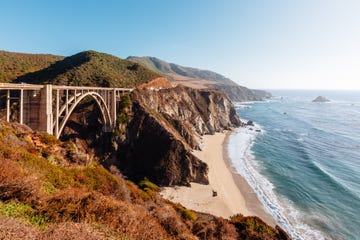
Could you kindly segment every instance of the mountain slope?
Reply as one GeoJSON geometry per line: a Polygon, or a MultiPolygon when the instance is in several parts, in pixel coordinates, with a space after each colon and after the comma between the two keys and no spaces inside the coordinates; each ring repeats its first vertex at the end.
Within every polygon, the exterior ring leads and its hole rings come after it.
{"type": "Polygon", "coordinates": [[[4,51],[0,51],[0,82],[10,82],[14,79],[23,75],[37,71],[48,67],[55,62],[63,59],[64,57],[47,54],[33,54],[17,53],[4,51]]]}
{"type": "Polygon", "coordinates": [[[109,54],[101,53],[94,51],[85,51],[65,58],[62,60],[57,62],[46,68],[36,72],[27,74],[17,78],[15,82],[38,83],[50,83],[59,85],[92,86],[115,87],[135,87],[160,77],[160,75],[136,63],[130,61],[124,60],[109,54]]]}
{"type": "Polygon", "coordinates": [[[204,240],[227,239],[231,240],[242,239],[289,239],[285,232],[278,227],[270,227],[256,217],[244,217],[240,214],[234,216],[229,220],[202,213],[192,211],[172,202],[162,199],[158,192],[160,188],[145,179],[137,185],[130,181],[125,179],[117,168],[113,166],[108,170],[95,161],[84,163],[78,162],[77,145],[56,140],[53,136],[42,133],[34,133],[24,126],[16,123],[10,124],[0,119],[0,239],[8,240],[27,239],[31,240],[40,239],[58,240],[67,239],[103,239],[125,239],[204,240]]]}
{"type": "Polygon", "coordinates": [[[175,81],[178,80],[176,75],[179,75],[189,79],[189,80],[196,79],[209,80],[219,84],[230,85],[236,86],[237,84],[231,80],[217,73],[211,71],[205,70],[195,69],[197,68],[184,67],[173,63],[169,63],[154,57],[128,57],[127,59],[138,63],[148,68],[161,74],[165,74],[171,79],[175,81]]]}
{"type": "Polygon", "coordinates": [[[194,68],[186,67],[164,61],[154,57],[137,57],[131,56],[126,59],[138,63],[168,78],[174,85],[181,84],[191,87],[196,88],[210,88],[224,91],[229,97],[233,101],[258,101],[271,96],[270,94],[264,91],[258,90],[252,90],[245,87],[241,86],[234,82],[232,80],[214,72],[206,70],[202,70],[194,68]]]}

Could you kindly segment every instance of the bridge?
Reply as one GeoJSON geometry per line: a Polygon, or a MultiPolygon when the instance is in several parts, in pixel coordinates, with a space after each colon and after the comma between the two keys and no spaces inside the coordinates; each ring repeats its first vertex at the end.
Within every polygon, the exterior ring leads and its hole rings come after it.
{"type": "Polygon", "coordinates": [[[6,121],[11,121],[11,116],[15,110],[13,109],[14,102],[17,102],[18,109],[18,120],[20,124],[24,124],[35,130],[49,133],[54,135],[59,138],[70,116],[80,102],[86,98],[92,98],[98,106],[101,112],[104,132],[111,132],[115,126],[117,114],[117,106],[121,95],[128,94],[134,89],[128,88],[117,88],[95,87],[68,86],[50,85],[20,84],[0,83],[0,92],[5,92],[1,94],[6,94],[6,121]]]}

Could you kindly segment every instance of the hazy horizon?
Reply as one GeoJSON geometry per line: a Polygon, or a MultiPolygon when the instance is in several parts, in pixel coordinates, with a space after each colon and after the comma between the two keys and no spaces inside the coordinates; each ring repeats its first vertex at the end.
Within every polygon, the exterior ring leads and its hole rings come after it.
{"type": "Polygon", "coordinates": [[[188,0],[175,2],[163,0],[143,1],[139,0],[133,1],[71,1],[67,0],[59,2],[47,1],[3,0],[1,4],[0,26],[2,30],[0,41],[0,50],[30,53],[48,53],[57,55],[68,56],[84,50],[93,50],[108,53],[123,58],[130,56],[153,56],[179,65],[209,70],[219,73],[246,87],[258,89],[323,89],[360,90],[360,1],[314,0],[295,1],[275,0],[244,1],[232,0],[223,1],[209,0],[192,1],[188,0]]]}

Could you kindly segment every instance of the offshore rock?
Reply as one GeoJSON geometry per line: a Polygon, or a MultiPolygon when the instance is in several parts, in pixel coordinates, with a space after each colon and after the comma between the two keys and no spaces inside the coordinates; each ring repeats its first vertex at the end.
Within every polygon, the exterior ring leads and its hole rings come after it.
{"type": "Polygon", "coordinates": [[[319,96],[312,101],[313,102],[321,102],[319,103],[324,102],[330,102],[330,100],[322,96],[319,96]]]}

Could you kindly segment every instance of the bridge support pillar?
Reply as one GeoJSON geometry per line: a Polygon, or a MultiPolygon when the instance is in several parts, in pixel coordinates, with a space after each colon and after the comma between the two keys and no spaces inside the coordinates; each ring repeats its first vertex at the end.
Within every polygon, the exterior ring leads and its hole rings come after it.
{"type": "Polygon", "coordinates": [[[39,130],[42,131],[46,132],[50,134],[53,134],[53,123],[52,98],[52,85],[46,85],[41,89],[40,110],[39,126],[39,130]]]}

